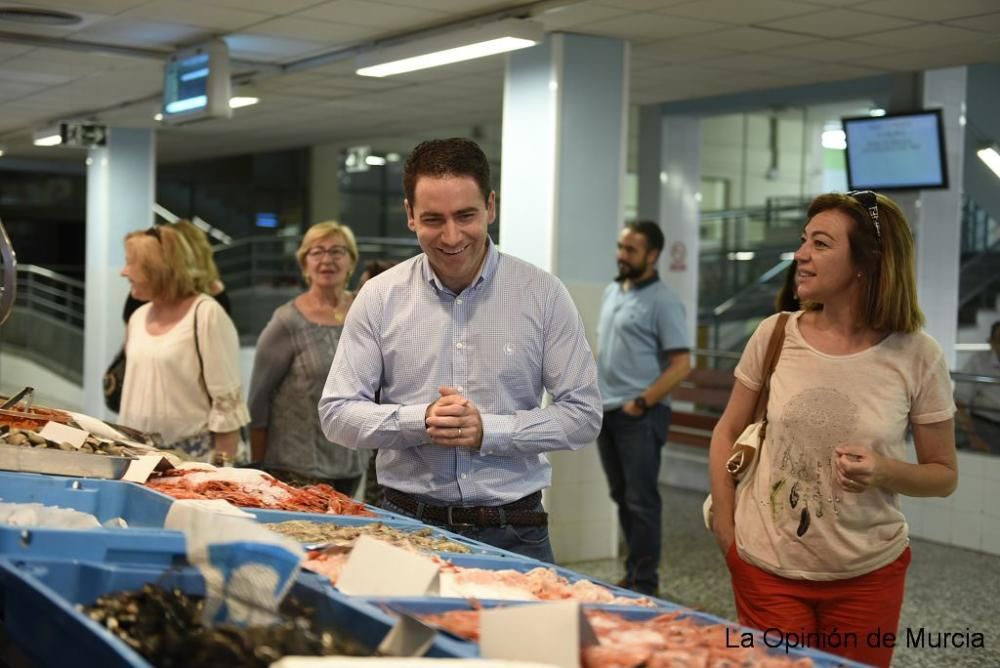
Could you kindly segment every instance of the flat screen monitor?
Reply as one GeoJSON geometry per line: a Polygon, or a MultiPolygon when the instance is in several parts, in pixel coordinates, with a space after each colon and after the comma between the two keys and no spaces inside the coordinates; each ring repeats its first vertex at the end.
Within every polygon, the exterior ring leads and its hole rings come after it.
{"type": "Polygon", "coordinates": [[[230,91],[230,76],[227,44],[221,40],[213,40],[203,44],[178,51],[168,58],[165,69],[163,115],[165,121],[177,123],[210,118],[230,118],[232,113],[229,105],[230,91]]]}
{"type": "Polygon", "coordinates": [[[842,119],[846,140],[847,186],[852,190],[898,190],[948,188],[946,154],[941,110],[926,110],[915,112],[894,114],[877,117],[866,116],[842,119]]]}

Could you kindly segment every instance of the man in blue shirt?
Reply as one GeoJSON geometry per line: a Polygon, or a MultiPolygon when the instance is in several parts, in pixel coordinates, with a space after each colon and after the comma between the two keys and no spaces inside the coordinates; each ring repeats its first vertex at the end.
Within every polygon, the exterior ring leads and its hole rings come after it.
{"type": "Polygon", "coordinates": [[[620,233],[617,248],[618,278],[604,291],[598,329],[598,368],[604,415],[598,446],[611,494],[618,507],[619,520],[627,543],[626,575],[621,584],[643,593],[656,595],[658,588],[658,567],[661,551],[661,501],[658,488],[660,450],[666,439],[670,418],[669,393],[690,371],[689,341],[684,307],[675,292],[659,280],[656,265],[664,245],[664,237],[658,225],[652,222],[629,223],[620,233]]]}
{"type": "Polygon", "coordinates": [[[417,146],[405,164],[403,180],[408,227],[417,235],[423,254],[394,266],[366,283],[349,312],[319,407],[324,432],[331,441],[353,448],[379,449],[376,464],[379,483],[385,487],[385,507],[527,556],[553,561],[540,491],[551,483],[551,471],[545,452],[581,448],[594,440],[600,428],[601,406],[594,361],[579,314],[561,281],[525,261],[500,253],[486,233],[497,211],[486,157],[475,143],[464,139],[430,140],[417,146]],[[552,402],[542,408],[543,391],[550,393],[552,402]]]}

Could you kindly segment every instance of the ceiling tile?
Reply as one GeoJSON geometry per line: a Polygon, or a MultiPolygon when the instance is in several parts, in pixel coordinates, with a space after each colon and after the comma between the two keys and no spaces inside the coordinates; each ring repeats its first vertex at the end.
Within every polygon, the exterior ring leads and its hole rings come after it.
{"type": "Polygon", "coordinates": [[[612,19],[626,14],[628,10],[621,8],[615,8],[586,2],[578,4],[573,4],[551,10],[532,17],[533,20],[545,26],[547,30],[553,31],[570,29],[583,24],[612,19]]]}
{"type": "Polygon", "coordinates": [[[665,8],[674,5],[691,1],[689,0],[597,0],[597,4],[617,8],[639,11],[647,11],[665,8]]]}
{"type": "Polygon", "coordinates": [[[203,28],[177,23],[163,23],[121,18],[113,18],[74,34],[74,40],[151,48],[164,48],[173,49],[175,45],[189,43],[210,38],[212,34],[203,28]]]}
{"type": "Polygon", "coordinates": [[[867,67],[855,64],[835,63],[815,63],[806,66],[790,68],[776,73],[781,77],[799,83],[831,81],[872,76],[885,73],[885,68],[867,67]]]}
{"type": "Polygon", "coordinates": [[[447,13],[419,8],[385,4],[371,0],[332,0],[305,9],[295,14],[295,18],[312,18],[341,23],[379,28],[384,32],[404,28],[413,28],[417,26],[439,22],[447,18],[447,13]]]}
{"type": "Polygon", "coordinates": [[[647,42],[633,47],[631,51],[634,60],[642,60],[665,63],[677,63],[696,62],[717,57],[738,53],[737,51],[710,46],[703,46],[694,42],[679,42],[675,40],[663,40],[665,41],[647,42]]]}
{"type": "Polygon", "coordinates": [[[695,35],[725,28],[724,24],[669,16],[661,14],[637,13],[578,26],[581,30],[588,33],[618,37],[625,39],[643,38],[658,39],[695,35]]]}
{"type": "Polygon", "coordinates": [[[38,92],[44,89],[47,84],[41,84],[29,81],[20,81],[0,78],[0,100],[12,100],[21,98],[38,92]]]}
{"type": "Polygon", "coordinates": [[[420,8],[457,14],[479,13],[484,11],[514,7],[530,3],[534,0],[397,0],[382,0],[388,4],[420,8]]]}
{"type": "Polygon", "coordinates": [[[794,67],[815,64],[801,59],[770,54],[754,53],[744,53],[702,60],[701,64],[707,67],[741,71],[756,71],[760,72],[785,70],[794,67]]]}
{"type": "Polygon", "coordinates": [[[275,13],[250,12],[236,9],[221,7],[185,0],[170,0],[170,2],[155,3],[143,5],[124,12],[121,16],[131,18],[169,23],[183,16],[183,22],[188,25],[230,31],[234,31],[272,18],[275,13]]]}
{"type": "Polygon", "coordinates": [[[812,41],[810,37],[774,30],[751,27],[739,27],[708,33],[684,40],[704,46],[723,48],[741,51],[755,51],[772,49],[806,43],[812,41]]]}
{"type": "Polygon", "coordinates": [[[862,11],[924,21],[942,21],[963,18],[997,11],[998,4],[997,0],[873,0],[864,2],[853,8],[862,11]]]}
{"type": "Polygon", "coordinates": [[[659,13],[740,25],[758,24],[773,20],[821,11],[821,8],[783,0],[754,0],[750,2],[743,0],[697,0],[683,4],[671,6],[665,9],[658,10],[659,13]]]}
{"type": "Polygon", "coordinates": [[[948,25],[974,30],[1000,35],[1000,12],[980,16],[950,21],[947,22],[948,25]]]}
{"type": "Polygon", "coordinates": [[[898,49],[885,46],[879,46],[871,44],[864,44],[837,39],[816,41],[790,46],[785,46],[766,53],[773,53],[777,55],[826,62],[840,62],[863,57],[872,57],[890,53],[896,53],[898,49]]]}
{"type": "Polygon", "coordinates": [[[899,18],[857,12],[852,7],[851,11],[838,9],[768,22],[762,27],[827,38],[850,37],[894,29],[916,24],[915,22],[899,18]]]}
{"type": "Polygon", "coordinates": [[[225,40],[229,47],[231,58],[238,58],[271,61],[283,61],[300,58],[328,50],[329,46],[323,42],[245,34],[231,34],[226,36],[225,40]]]}
{"type": "Polygon", "coordinates": [[[40,1],[24,3],[26,4],[55,9],[74,11],[91,12],[108,15],[114,15],[145,3],[150,0],[44,0],[40,1]]]}
{"type": "Polygon", "coordinates": [[[274,14],[279,15],[286,15],[313,5],[317,4],[317,0],[282,0],[278,2],[274,0],[199,0],[201,3],[214,6],[231,8],[241,10],[274,14]]]}
{"type": "Polygon", "coordinates": [[[925,51],[898,51],[894,54],[884,55],[874,58],[861,58],[850,62],[855,64],[900,71],[916,71],[952,65],[954,62],[942,62],[941,54],[925,51]]]}
{"type": "Polygon", "coordinates": [[[351,25],[311,19],[310,20],[288,17],[274,19],[258,24],[245,32],[249,34],[283,38],[323,42],[333,45],[342,45],[360,41],[376,35],[381,31],[376,28],[351,25]]]}
{"type": "Polygon", "coordinates": [[[913,27],[887,31],[883,33],[858,37],[856,41],[877,45],[890,46],[900,49],[911,48],[915,46],[925,50],[941,46],[965,44],[982,41],[986,38],[983,33],[942,25],[921,25],[913,27]]]}

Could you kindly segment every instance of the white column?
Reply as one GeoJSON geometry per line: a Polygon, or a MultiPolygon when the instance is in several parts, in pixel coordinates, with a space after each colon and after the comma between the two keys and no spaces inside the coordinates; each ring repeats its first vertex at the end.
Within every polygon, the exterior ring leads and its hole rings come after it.
{"type": "Polygon", "coordinates": [[[83,408],[85,413],[96,416],[109,414],[104,404],[102,386],[103,373],[123,341],[124,329],[122,318],[123,306],[128,293],[128,282],[119,275],[124,265],[124,237],[127,232],[148,227],[153,223],[152,208],[155,196],[155,141],[153,131],[144,129],[111,128],[107,146],[91,149],[88,158],[86,253],[86,291],[83,380],[84,397],[83,408]]]}
{"type": "Polygon", "coordinates": [[[945,189],[921,191],[913,224],[916,242],[917,285],[919,301],[927,319],[926,330],[941,345],[950,368],[955,368],[955,346],[957,338],[961,231],[961,199],[963,179],[965,133],[966,67],[929,70],[924,73],[923,102],[925,108],[941,108],[943,113],[949,187],[945,189]]]}
{"type": "MultiPolygon", "coordinates": [[[[626,142],[628,44],[618,40],[577,35],[551,34],[543,44],[509,55],[504,91],[500,245],[503,251],[527,260],[559,276],[570,291],[586,325],[589,340],[594,347],[601,293],[615,274],[615,243],[622,221],[626,142]]],[[[617,520],[595,446],[580,451],[556,453],[549,458],[553,465],[553,485],[545,494],[554,551],[561,562],[611,557],[617,555],[617,520]]]]}
{"type": "Polygon", "coordinates": [[[696,117],[667,115],[663,117],[662,123],[659,180],[660,184],[659,214],[657,219],[665,234],[665,247],[660,259],[659,268],[661,279],[676,291],[685,307],[688,321],[688,333],[693,345],[697,346],[696,332],[698,308],[700,171],[701,120],[696,117]]]}

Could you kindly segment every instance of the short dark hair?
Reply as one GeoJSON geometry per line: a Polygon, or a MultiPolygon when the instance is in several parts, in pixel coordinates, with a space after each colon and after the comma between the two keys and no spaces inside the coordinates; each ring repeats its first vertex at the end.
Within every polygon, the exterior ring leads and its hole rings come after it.
{"type": "Polygon", "coordinates": [[[410,154],[405,163],[403,173],[403,182],[404,194],[412,207],[415,199],[415,188],[419,176],[427,176],[439,178],[450,176],[468,176],[475,180],[485,200],[489,200],[489,195],[492,190],[489,163],[481,148],[474,141],[463,138],[455,138],[427,140],[417,145],[410,154]]]}
{"type": "Polygon", "coordinates": [[[990,331],[990,340],[997,338],[998,334],[998,330],[1000,330],[1000,320],[993,322],[990,331]]]}
{"type": "Polygon", "coordinates": [[[653,250],[662,251],[665,242],[663,232],[656,222],[645,220],[640,221],[631,221],[624,226],[631,231],[642,235],[646,239],[647,250],[653,250]]]}

